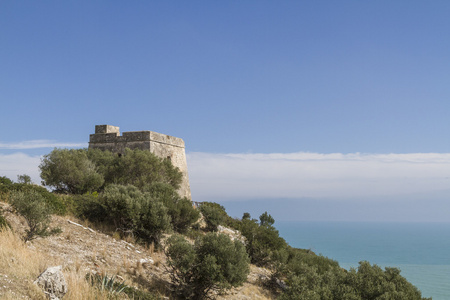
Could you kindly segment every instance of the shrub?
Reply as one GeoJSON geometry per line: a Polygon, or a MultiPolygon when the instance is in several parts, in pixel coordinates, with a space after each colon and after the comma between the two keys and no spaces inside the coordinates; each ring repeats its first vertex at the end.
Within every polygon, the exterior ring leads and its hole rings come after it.
{"type": "Polygon", "coordinates": [[[115,183],[125,185],[133,185],[142,190],[147,186],[155,182],[161,182],[169,184],[176,189],[179,188],[182,178],[182,174],[178,168],[174,167],[169,159],[161,159],[149,151],[136,149],[132,150],[127,148],[121,156],[115,156],[113,160],[102,160],[114,164],[110,167],[104,166],[98,158],[98,153],[95,162],[99,169],[108,172],[103,176],[107,179],[106,183],[115,183]]]}
{"type": "Polygon", "coordinates": [[[44,185],[54,188],[58,192],[76,194],[81,194],[98,190],[104,184],[104,179],[102,175],[97,172],[95,164],[89,160],[85,149],[55,149],[52,152],[44,156],[39,166],[44,185]]]}
{"type": "Polygon", "coordinates": [[[1,176],[0,179],[0,199],[4,199],[8,197],[7,196],[10,190],[11,190],[11,185],[12,187],[13,183],[10,179],[5,176],[1,176]]]}
{"type": "Polygon", "coordinates": [[[43,184],[54,189],[58,192],[74,194],[82,194],[101,190],[105,185],[110,184],[133,185],[142,190],[147,186],[155,182],[161,182],[166,183],[177,189],[178,189],[182,180],[182,174],[179,169],[173,166],[170,160],[166,159],[161,159],[149,151],[136,149],[134,150],[126,149],[122,156],[106,151],[102,151],[98,149],[54,149],[52,152],[44,156],[39,167],[41,171],[41,177],[43,180],[43,184]]]}
{"type": "Polygon", "coordinates": [[[152,200],[150,197],[146,197],[144,202],[142,204],[135,230],[135,232],[139,240],[148,244],[152,244],[153,243],[158,246],[160,244],[160,240],[163,233],[171,229],[170,217],[167,212],[167,209],[161,202],[152,200]]]}
{"type": "Polygon", "coordinates": [[[101,196],[100,202],[103,208],[107,220],[115,225],[117,229],[125,233],[135,234],[141,241],[148,243],[154,243],[158,244],[162,233],[171,229],[170,221],[170,217],[167,212],[167,208],[161,202],[153,200],[149,193],[144,193],[134,186],[110,185],[105,190],[101,196]]]}
{"type": "Polygon", "coordinates": [[[147,187],[145,190],[149,192],[152,198],[156,200],[161,201],[168,210],[168,213],[171,218],[171,222],[174,229],[175,230],[180,233],[186,233],[190,226],[198,220],[200,215],[199,211],[194,208],[191,201],[189,199],[180,197],[177,192],[171,185],[163,183],[157,182],[147,187]]]}
{"type": "Polygon", "coordinates": [[[231,241],[229,237],[223,234],[210,233],[197,240],[195,245],[190,245],[182,236],[172,236],[168,241],[167,253],[168,259],[168,264],[171,269],[171,279],[178,293],[185,299],[204,299],[213,291],[219,292],[229,288],[241,285],[246,279],[249,272],[249,260],[243,244],[238,241],[231,241]]]}
{"type": "Polygon", "coordinates": [[[94,192],[95,193],[88,193],[81,195],[73,195],[73,200],[71,200],[73,207],[74,214],[79,218],[86,219],[92,222],[105,222],[107,219],[107,213],[104,206],[101,202],[98,193],[94,192]]]}
{"type": "Polygon", "coordinates": [[[67,211],[66,205],[61,197],[50,192],[45,188],[41,186],[30,184],[16,183],[11,186],[11,190],[17,191],[21,191],[26,193],[32,191],[33,191],[39,194],[49,210],[49,214],[66,215],[67,211]]]}
{"type": "MultiPolygon", "coordinates": [[[[393,268],[386,268],[384,271],[376,265],[371,266],[368,262],[361,262],[358,270],[352,269],[348,271],[342,269],[335,263],[331,263],[327,269],[320,269],[317,264],[305,262],[298,260],[293,267],[290,263],[291,272],[288,275],[288,288],[278,299],[317,299],[356,300],[365,299],[369,300],[384,299],[403,299],[420,300],[422,299],[420,291],[400,275],[400,270],[393,268]]],[[[327,258],[319,257],[323,262],[327,258]]]]}
{"type": "Polygon", "coordinates": [[[27,223],[28,227],[26,234],[23,239],[27,241],[31,240],[38,236],[42,236],[42,237],[59,232],[61,230],[57,228],[49,230],[50,216],[50,212],[44,198],[39,193],[34,190],[27,191],[11,191],[10,198],[11,203],[17,212],[24,217],[27,223]]]}
{"type": "Polygon", "coordinates": [[[117,167],[117,163],[118,155],[107,150],[104,151],[99,149],[87,149],[87,156],[89,160],[95,164],[98,173],[102,175],[105,181],[104,185],[105,184],[113,183],[117,183],[116,176],[118,175],[115,169],[117,167]]]}
{"type": "MultiPolygon", "coordinates": [[[[67,212],[66,205],[62,198],[50,192],[45,188],[34,184],[26,183],[14,183],[6,177],[0,177],[0,195],[4,200],[8,201],[10,191],[20,191],[25,192],[34,191],[39,194],[40,194],[49,209],[51,214],[65,215],[67,212]]],[[[20,175],[23,176],[28,176],[26,175],[20,175]]]]}
{"type": "Polygon", "coordinates": [[[31,177],[29,175],[23,174],[24,175],[19,175],[17,176],[18,180],[18,183],[28,184],[32,184],[31,177]]]}
{"type": "Polygon", "coordinates": [[[227,220],[228,215],[226,214],[225,209],[224,207],[216,203],[207,202],[203,202],[199,207],[199,208],[205,219],[205,221],[207,225],[207,230],[210,231],[217,231],[218,224],[219,225],[220,225],[224,224],[227,220]]]}
{"type": "Polygon", "coordinates": [[[126,232],[131,230],[136,227],[140,212],[142,209],[142,205],[145,200],[144,194],[137,188],[130,185],[126,186],[120,185],[109,185],[104,191],[101,196],[101,202],[109,222],[113,223],[118,231],[126,232]]]}
{"type": "Polygon", "coordinates": [[[299,273],[296,268],[300,268],[299,265],[305,265],[316,268],[318,274],[324,274],[329,271],[334,269],[339,268],[338,262],[329,258],[325,257],[321,255],[317,255],[311,251],[306,251],[303,249],[297,249],[289,247],[289,251],[291,256],[288,263],[289,269],[295,273],[299,273]]]}
{"type": "Polygon", "coordinates": [[[255,219],[251,219],[250,214],[245,214],[238,228],[247,241],[246,248],[247,246],[247,251],[251,259],[252,263],[262,266],[267,266],[275,260],[284,255],[280,253],[287,248],[287,244],[285,240],[279,236],[279,232],[271,225],[276,221],[266,212],[260,216],[260,223],[255,219]]]}
{"type": "Polygon", "coordinates": [[[0,185],[4,185],[8,186],[13,184],[12,179],[11,181],[8,177],[4,176],[1,176],[0,179],[0,185]]]}

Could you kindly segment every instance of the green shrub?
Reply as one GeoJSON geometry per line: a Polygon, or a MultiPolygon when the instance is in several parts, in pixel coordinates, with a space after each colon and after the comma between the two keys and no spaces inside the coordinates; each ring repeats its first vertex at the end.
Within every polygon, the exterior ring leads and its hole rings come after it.
{"type": "MultiPolygon", "coordinates": [[[[13,191],[17,191],[28,192],[33,191],[39,194],[43,199],[49,209],[51,214],[65,215],[67,212],[66,205],[62,198],[50,192],[46,189],[44,187],[33,184],[27,183],[14,183],[6,177],[0,177],[0,196],[3,200],[8,201],[9,199],[9,193],[13,191]]],[[[28,176],[26,175],[20,175],[23,176],[28,176]]]]}
{"type": "Polygon", "coordinates": [[[49,214],[66,215],[67,211],[66,205],[61,197],[50,192],[44,187],[32,184],[16,183],[11,186],[11,190],[25,192],[25,193],[33,191],[39,194],[42,198],[46,205],[49,210],[49,214]]]}
{"type": "Polygon", "coordinates": [[[189,199],[180,197],[177,192],[171,185],[163,183],[157,182],[147,187],[145,190],[149,192],[152,198],[158,201],[161,201],[168,210],[168,213],[171,218],[171,222],[174,230],[180,233],[186,233],[190,226],[198,220],[200,215],[199,211],[194,208],[191,201],[189,199]]]}
{"type": "Polygon", "coordinates": [[[338,262],[329,258],[325,257],[321,255],[316,255],[314,252],[302,249],[298,249],[289,247],[289,251],[290,257],[288,262],[289,270],[295,273],[300,273],[296,270],[302,266],[300,265],[306,265],[310,267],[314,267],[318,274],[324,274],[329,271],[334,269],[339,268],[338,262]]]}
{"type": "Polygon", "coordinates": [[[153,243],[158,246],[163,233],[167,231],[171,230],[171,220],[168,214],[167,209],[161,202],[152,200],[150,197],[146,197],[144,202],[142,203],[141,210],[139,214],[135,230],[134,230],[139,240],[145,243],[149,244],[153,243]]]}
{"type": "Polygon", "coordinates": [[[179,169],[173,166],[170,160],[166,159],[161,159],[149,151],[136,149],[132,150],[127,148],[121,156],[113,154],[107,151],[101,151],[97,149],[89,149],[87,154],[90,159],[96,166],[98,171],[105,179],[105,184],[110,184],[133,185],[142,190],[153,183],[160,182],[169,184],[176,189],[178,189],[182,180],[182,174],[179,169]]]}
{"type": "Polygon", "coordinates": [[[126,186],[120,185],[109,185],[101,195],[101,202],[107,215],[107,219],[114,224],[117,230],[124,232],[131,230],[136,227],[140,212],[142,209],[142,204],[146,201],[145,196],[137,187],[130,185],[126,186]]]}
{"type": "Polygon", "coordinates": [[[207,230],[210,231],[217,231],[217,229],[218,225],[222,225],[226,223],[228,216],[225,211],[224,207],[216,203],[207,202],[203,202],[199,207],[199,209],[203,216],[205,220],[207,226],[207,230]]]}
{"type": "MultiPolygon", "coordinates": [[[[291,271],[288,275],[287,279],[288,287],[279,298],[283,300],[290,299],[325,299],[346,300],[351,299],[358,300],[395,299],[422,300],[420,291],[400,275],[400,270],[393,268],[386,268],[384,271],[376,265],[371,265],[367,262],[361,262],[358,270],[352,269],[348,271],[342,269],[335,263],[329,264],[329,268],[320,270],[320,266],[313,262],[305,262],[300,259],[294,265],[288,264],[291,271]]],[[[321,260],[327,260],[322,257],[321,260]]]]}
{"type": "Polygon", "coordinates": [[[10,195],[10,202],[17,212],[25,218],[28,226],[24,240],[28,241],[40,236],[44,237],[52,234],[60,232],[60,229],[56,228],[49,230],[50,218],[50,211],[44,199],[41,194],[34,190],[28,190],[26,191],[12,191],[10,195]]]}
{"type": "Polygon", "coordinates": [[[0,179],[0,199],[5,200],[6,200],[13,184],[13,183],[10,179],[5,176],[1,176],[0,179]]]}
{"type": "Polygon", "coordinates": [[[55,149],[52,152],[44,156],[39,166],[44,185],[54,188],[56,192],[76,194],[81,194],[98,190],[104,184],[104,179],[102,175],[97,172],[97,168],[93,162],[88,159],[87,152],[85,149],[55,149]]]}
{"type": "Polygon", "coordinates": [[[102,175],[105,181],[105,185],[113,183],[117,183],[116,175],[117,177],[118,175],[116,170],[117,166],[118,153],[113,153],[107,150],[104,151],[99,149],[85,149],[88,159],[95,164],[97,172],[102,175]]]}
{"type": "Polygon", "coordinates": [[[13,184],[12,180],[5,176],[0,176],[0,185],[4,185],[8,186],[13,184]]]}
{"type": "Polygon", "coordinates": [[[28,175],[24,174],[22,175],[18,175],[17,177],[18,183],[28,184],[32,184],[31,177],[28,175]]]}
{"type": "Polygon", "coordinates": [[[97,223],[101,223],[107,221],[107,213],[104,206],[101,201],[99,195],[96,193],[87,193],[82,195],[74,195],[70,197],[74,199],[71,200],[75,216],[82,219],[86,219],[92,222],[97,223]]]}
{"type": "Polygon", "coordinates": [[[82,194],[101,190],[105,185],[110,184],[133,185],[142,190],[147,186],[156,182],[161,182],[169,184],[176,189],[178,189],[182,180],[182,174],[179,169],[173,166],[170,160],[166,159],[161,159],[149,151],[136,149],[134,150],[126,149],[122,156],[110,152],[97,149],[54,149],[52,152],[44,156],[39,167],[43,184],[52,188],[57,192],[75,194],[82,194]]]}
{"type": "Polygon", "coordinates": [[[173,271],[170,273],[172,282],[176,290],[183,299],[203,299],[209,296],[211,291],[219,292],[226,289],[241,285],[246,279],[249,272],[249,260],[245,248],[241,242],[237,241],[231,241],[229,237],[223,234],[210,233],[197,240],[195,245],[190,245],[182,236],[172,236],[168,241],[167,253],[169,266],[173,271]]]}
{"type": "Polygon", "coordinates": [[[267,266],[275,261],[280,259],[283,255],[282,253],[287,248],[287,244],[285,240],[279,236],[279,232],[271,225],[276,221],[266,212],[260,216],[260,223],[255,219],[251,219],[249,213],[245,214],[238,228],[237,228],[246,239],[247,243],[246,245],[248,253],[253,263],[260,266],[267,266]]]}
{"type": "Polygon", "coordinates": [[[148,243],[154,243],[158,244],[162,233],[171,229],[170,218],[168,214],[167,209],[162,202],[156,201],[152,199],[150,193],[144,193],[134,186],[109,185],[100,197],[100,201],[107,221],[112,223],[116,226],[117,230],[135,235],[142,241],[148,243]]]}

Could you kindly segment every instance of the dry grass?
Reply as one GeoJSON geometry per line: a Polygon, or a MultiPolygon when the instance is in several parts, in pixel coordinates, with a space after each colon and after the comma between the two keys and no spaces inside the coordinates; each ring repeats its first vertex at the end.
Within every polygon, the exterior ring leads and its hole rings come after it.
{"type": "Polygon", "coordinates": [[[64,300],[94,299],[103,300],[111,299],[108,297],[108,293],[100,291],[99,289],[92,287],[89,283],[85,278],[85,273],[75,270],[74,270],[64,272],[65,277],[68,285],[68,293],[64,296],[64,300]]]}
{"type": "Polygon", "coordinates": [[[8,280],[3,281],[3,290],[0,290],[0,295],[4,299],[17,299],[22,298],[41,299],[45,299],[42,291],[37,288],[32,282],[46,269],[47,265],[46,257],[36,252],[21,240],[20,237],[10,230],[5,229],[0,231],[0,273],[7,275],[8,280]],[[5,293],[3,296],[2,291],[5,293]]]}
{"type": "Polygon", "coordinates": [[[245,297],[249,297],[249,299],[260,299],[265,300],[276,299],[270,293],[270,292],[259,287],[254,285],[247,285],[240,291],[240,295],[245,297]]]}
{"type": "Polygon", "coordinates": [[[4,230],[0,231],[0,254],[0,270],[5,273],[21,278],[28,279],[36,278],[40,273],[44,271],[47,266],[46,260],[44,256],[34,251],[23,242],[18,235],[16,235],[12,230],[4,230]]]}
{"type": "MultiPolygon", "coordinates": [[[[3,282],[0,292],[0,299],[10,300],[17,299],[25,299],[42,300],[47,299],[41,289],[32,282],[48,267],[56,265],[60,262],[54,260],[50,260],[41,253],[33,249],[34,247],[29,244],[24,243],[17,234],[10,230],[0,230],[0,274],[7,275],[8,280],[3,282]]],[[[63,299],[68,300],[93,299],[104,300],[108,299],[108,293],[91,286],[85,278],[86,271],[80,270],[79,262],[74,264],[73,270],[67,269],[63,271],[68,287],[68,293],[63,299]]],[[[125,296],[117,299],[127,299],[125,296]]]]}

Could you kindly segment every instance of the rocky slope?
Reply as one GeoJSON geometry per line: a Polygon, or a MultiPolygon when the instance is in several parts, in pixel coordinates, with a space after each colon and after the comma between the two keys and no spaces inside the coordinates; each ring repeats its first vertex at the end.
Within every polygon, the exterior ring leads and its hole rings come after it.
{"type": "MultiPolygon", "coordinates": [[[[124,241],[104,233],[98,228],[94,229],[71,217],[52,216],[52,227],[60,227],[62,232],[57,235],[44,238],[38,238],[22,246],[18,237],[23,233],[26,227],[25,221],[14,213],[8,204],[0,202],[4,216],[12,226],[15,237],[4,237],[3,244],[0,244],[0,299],[36,299],[41,296],[31,282],[46,268],[52,266],[61,265],[65,275],[82,277],[86,274],[94,272],[111,275],[118,275],[119,280],[124,280],[128,285],[152,292],[166,299],[170,299],[170,288],[168,272],[166,268],[166,257],[162,251],[158,252],[151,247],[145,247],[135,244],[131,241],[124,241]],[[33,265],[32,262],[38,263],[34,270],[24,272],[18,270],[24,270],[33,265]],[[13,250],[23,247],[23,254],[13,250]],[[4,245],[16,243],[18,245],[4,245]]],[[[260,285],[261,278],[267,278],[269,271],[255,266],[251,266],[251,272],[243,286],[233,289],[225,295],[218,295],[216,299],[273,299],[274,297],[260,285]]],[[[69,284],[69,292],[63,299],[90,299],[89,296],[77,296],[77,289],[84,289],[76,285],[72,286],[72,292],[69,284]]]]}

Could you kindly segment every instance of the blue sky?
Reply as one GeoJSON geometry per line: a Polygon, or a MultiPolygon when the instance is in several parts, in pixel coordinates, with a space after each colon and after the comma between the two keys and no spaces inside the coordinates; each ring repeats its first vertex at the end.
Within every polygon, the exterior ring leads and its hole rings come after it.
{"type": "Polygon", "coordinates": [[[85,147],[96,123],[120,126],[121,131],[151,130],[183,138],[186,142],[192,193],[195,200],[219,201],[238,217],[245,210],[257,215],[265,210],[274,211],[275,219],[323,220],[416,221],[448,221],[450,186],[449,130],[450,92],[450,1],[193,1],[1,1],[0,9],[0,173],[15,179],[17,174],[28,173],[39,183],[37,167],[40,155],[48,153],[54,147],[85,147]]]}

